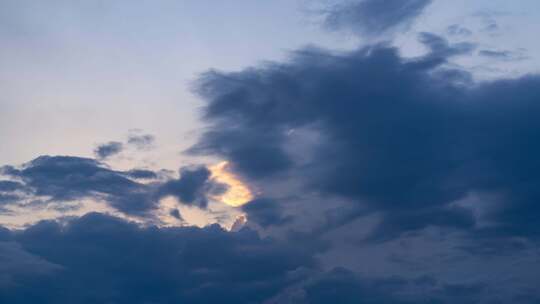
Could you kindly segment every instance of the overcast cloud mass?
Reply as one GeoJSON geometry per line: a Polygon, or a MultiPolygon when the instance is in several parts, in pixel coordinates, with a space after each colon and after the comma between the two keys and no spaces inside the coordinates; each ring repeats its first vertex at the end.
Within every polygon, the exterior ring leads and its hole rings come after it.
{"type": "MultiPolygon", "coordinates": [[[[38,45],[55,46],[65,51],[89,49],[97,65],[116,58],[118,67],[135,67],[144,77],[124,71],[96,71],[111,88],[97,92],[80,87],[60,86],[37,98],[20,92],[19,80],[36,81],[31,74],[16,74],[14,80],[0,72],[7,94],[0,98],[0,118],[5,119],[0,156],[0,303],[114,303],[123,304],[212,303],[367,303],[371,304],[540,303],[540,77],[531,30],[537,27],[538,2],[523,1],[529,13],[502,2],[477,1],[472,9],[459,1],[451,6],[443,0],[353,0],[349,1],[297,1],[296,6],[280,1],[261,7],[242,1],[230,5],[231,14],[212,2],[178,4],[166,0],[142,4],[95,2],[2,2],[0,39],[9,47],[0,52],[1,63],[25,58],[21,52],[35,53],[38,45]],[[61,146],[40,151],[38,143],[46,140],[41,132],[12,127],[32,118],[52,122],[59,122],[67,139],[49,138],[61,146]],[[282,17],[267,18],[273,11],[297,18],[272,35],[268,32],[282,17]],[[159,54],[171,64],[146,66],[147,54],[159,54]],[[223,52],[243,52],[251,44],[253,51],[227,58],[208,45],[224,45],[223,52]],[[15,162],[17,142],[26,135],[28,146],[15,162]],[[142,99],[139,90],[149,76],[158,89],[149,89],[142,99]],[[136,46],[141,62],[122,61],[136,46]],[[66,93],[84,96],[84,100],[63,101],[66,93]],[[264,34],[271,42],[262,46],[253,38],[264,34]],[[183,56],[178,62],[171,58],[178,44],[183,56]],[[102,120],[87,119],[93,110],[103,113],[102,120]],[[41,11],[63,18],[43,21],[41,11]],[[142,45],[134,33],[153,39],[142,45]],[[210,54],[200,54],[198,42],[205,46],[210,54]],[[202,27],[195,15],[211,22],[202,27]],[[69,153],[82,147],[87,147],[87,152],[69,153]],[[266,58],[275,51],[286,55],[266,58]],[[238,29],[237,37],[226,30],[238,29]],[[126,100],[111,103],[113,97],[126,100]]],[[[88,70],[66,57],[65,74],[81,77],[88,70]]],[[[44,54],[41,63],[24,64],[28,71],[56,61],[56,55],[44,54]]],[[[57,74],[43,78],[56,84],[57,74]]]]}

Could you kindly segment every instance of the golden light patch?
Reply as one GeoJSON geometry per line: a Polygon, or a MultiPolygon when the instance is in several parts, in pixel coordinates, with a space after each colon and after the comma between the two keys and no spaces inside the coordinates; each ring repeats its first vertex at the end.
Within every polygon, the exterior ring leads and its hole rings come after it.
{"type": "Polygon", "coordinates": [[[238,216],[237,216],[234,222],[229,230],[233,232],[236,232],[241,230],[248,221],[247,216],[246,214],[242,214],[238,216]]]}
{"type": "Polygon", "coordinates": [[[247,203],[253,199],[253,195],[251,191],[248,186],[243,183],[234,173],[230,172],[229,168],[229,164],[226,160],[210,167],[209,168],[211,172],[211,178],[220,183],[222,183],[228,186],[228,188],[226,192],[220,195],[210,197],[213,199],[234,207],[238,207],[243,205],[247,203]]]}

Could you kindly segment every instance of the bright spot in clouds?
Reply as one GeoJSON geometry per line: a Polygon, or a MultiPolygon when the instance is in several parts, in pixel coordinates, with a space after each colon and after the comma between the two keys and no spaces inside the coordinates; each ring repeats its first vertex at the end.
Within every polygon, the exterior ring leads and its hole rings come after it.
{"type": "Polygon", "coordinates": [[[222,183],[228,186],[228,188],[226,192],[220,195],[212,196],[212,199],[222,202],[226,204],[234,207],[238,207],[243,205],[247,203],[253,199],[253,195],[251,191],[248,186],[241,181],[238,176],[237,176],[229,170],[229,164],[226,160],[215,165],[209,167],[211,174],[211,178],[220,183],[222,183]]]}

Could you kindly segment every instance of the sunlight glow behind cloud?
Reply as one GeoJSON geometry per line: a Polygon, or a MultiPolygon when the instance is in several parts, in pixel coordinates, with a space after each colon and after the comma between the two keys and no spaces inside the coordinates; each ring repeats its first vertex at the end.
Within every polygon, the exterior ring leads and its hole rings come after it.
{"type": "Polygon", "coordinates": [[[230,171],[229,164],[226,160],[215,165],[209,167],[212,174],[211,178],[220,183],[222,183],[228,186],[227,191],[223,194],[212,196],[212,199],[219,201],[231,206],[236,207],[242,206],[252,200],[254,196],[248,186],[239,179],[239,177],[230,171]]]}

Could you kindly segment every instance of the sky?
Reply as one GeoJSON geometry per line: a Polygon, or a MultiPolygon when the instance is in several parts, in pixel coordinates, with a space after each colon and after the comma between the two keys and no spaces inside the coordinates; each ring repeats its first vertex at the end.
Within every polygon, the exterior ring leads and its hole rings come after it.
{"type": "Polygon", "coordinates": [[[0,302],[5,303],[345,303],[540,303],[540,207],[540,70],[539,3],[534,0],[415,0],[137,1],[0,0],[0,285],[0,302]]]}

